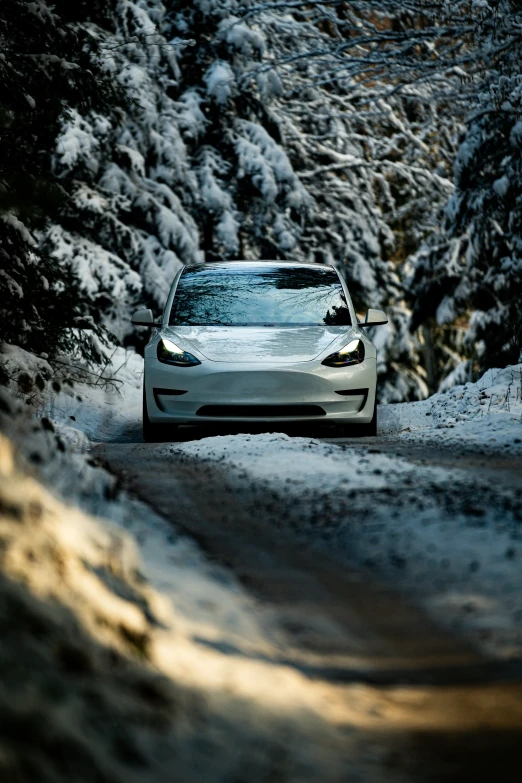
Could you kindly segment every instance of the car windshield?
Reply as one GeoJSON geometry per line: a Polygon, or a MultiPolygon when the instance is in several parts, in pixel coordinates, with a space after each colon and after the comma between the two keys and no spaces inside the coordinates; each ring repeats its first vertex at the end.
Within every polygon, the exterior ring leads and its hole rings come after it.
{"type": "Polygon", "coordinates": [[[185,270],[179,280],[170,316],[170,325],[351,325],[351,319],[345,296],[337,274],[332,268],[297,266],[276,266],[260,264],[246,267],[228,265],[190,268],[185,270]]]}

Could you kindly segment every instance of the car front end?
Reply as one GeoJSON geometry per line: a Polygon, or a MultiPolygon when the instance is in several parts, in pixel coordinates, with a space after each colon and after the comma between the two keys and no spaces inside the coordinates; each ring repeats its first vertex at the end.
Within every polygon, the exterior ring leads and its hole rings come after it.
{"type": "MultiPolygon", "coordinates": [[[[350,330],[330,329],[327,338],[328,345],[315,357],[292,355],[292,350],[274,351],[274,344],[281,340],[281,328],[242,329],[242,339],[231,345],[224,328],[222,353],[216,355],[216,345],[212,349],[212,359],[205,355],[190,333],[182,327],[176,330],[169,328],[159,330],[145,350],[145,386],[148,415],[151,422],[179,424],[232,421],[236,422],[327,421],[338,423],[367,423],[371,421],[374,409],[376,384],[376,351],[370,340],[357,327],[350,330]],[[259,348],[264,343],[271,347],[271,357],[264,357],[259,348]],[[353,349],[344,356],[341,352],[349,346],[353,349]],[[250,340],[253,346],[252,351],[247,350],[250,340]]],[[[286,327],[283,343],[310,343],[310,329],[286,327]]]]}

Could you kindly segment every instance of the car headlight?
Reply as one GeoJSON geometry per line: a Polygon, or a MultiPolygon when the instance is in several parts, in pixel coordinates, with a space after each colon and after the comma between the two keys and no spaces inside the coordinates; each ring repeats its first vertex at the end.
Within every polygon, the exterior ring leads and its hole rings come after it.
{"type": "Polygon", "coordinates": [[[335,367],[341,367],[359,364],[363,362],[365,357],[365,351],[363,342],[359,339],[354,339],[339,351],[330,355],[323,360],[322,364],[325,365],[335,367]]]}
{"type": "Polygon", "coordinates": [[[178,347],[175,343],[168,339],[162,338],[157,345],[157,357],[160,362],[177,366],[194,366],[202,363],[194,356],[178,347]]]}

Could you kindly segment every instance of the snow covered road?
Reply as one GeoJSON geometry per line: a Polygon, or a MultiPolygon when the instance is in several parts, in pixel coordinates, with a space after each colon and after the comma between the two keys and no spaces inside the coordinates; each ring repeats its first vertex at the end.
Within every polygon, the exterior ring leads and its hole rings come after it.
{"type": "Polygon", "coordinates": [[[331,702],[354,706],[360,694],[377,722],[369,751],[360,729],[351,735],[360,751],[349,751],[358,766],[369,752],[375,753],[385,780],[446,781],[490,781],[502,757],[504,781],[516,781],[522,721],[521,567],[522,494],[518,478],[522,464],[520,455],[481,454],[476,448],[436,445],[388,434],[371,440],[324,439],[278,433],[216,435],[196,429],[183,433],[184,442],[152,444],[129,442],[99,444],[95,449],[122,477],[124,483],[182,530],[192,535],[210,558],[232,571],[253,596],[253,619],[266,630],[263,649],[243,637],[194,639],[233,660],[261,660],[305,674],[312,682],[329,684],[331,702]]]}
{"type": "Polygon", "coordinates": [[[363,654],[366,669],[392,665],[401,668],[431,666],[433,648],[446,649],[438,664],[449,668],[475,650],[499,660],[522,659],[522,568],[522,488],[518,480],[522,466],[521,456],[493,455],[382,436],[374,440],[305,438],[281,433],[243,434],[203,437],[201,431],[191,431],[199,439],[163,444],[119,443],[97,447],[115,470],[125,471],[127,484],[184,530],[195,536],[213,558],[231,566],[242,580],[270,601],[285,602],[294,615],[290,625],[299,629],[300,647],[319,647],[331,665],[362,668],[358,656],[363,654]],[[327,616],[333,621],[332,634],[317,628],[327,616]],[[305,605],[306,623],[299,616],[298,605],[305,605]],[[323,599],[325,573],[330,584],[323,599]],[[425,649],[419,642],[421,626],[425,649]]]}
{"type": "Polygon", "coordinates": [[[160,514],[150,530],[149,514],[137,502],[135,518],[123,523],[136,537],[149,582],[170,596],[188,628],[195,654],[205,651],[238,672],[252,665],[299,675],[305,693],[322,687],[333,712],[356,708],[358,722],[371,726],[370,735],[351,734],[361,751],[349,750],[349,758],[364,766],[375,750],[375,759],[391,758],[399,781],[407,769],[415,780],[491,780],[500,753],[506,761],[517,756],[522,728],[522,579],[519,561],[522,554],[522,382],[519,366],[490,372],[479,381],[417,403],[380,407],[380,436],[370,439],[335,438],[332,431],[316,429],[252,433],[182,427],[175,441],[143,444],[140,431],[141,360],[133,354],[115,357],[122,390],[99,387],[82,391],[82,398],[59,394],[49,412],[62,437],[74,444],[78,429],[94,441],[90,451],[121,477],[121,485],[141,497],[160,514]],[[183,551],[198,553],[196,574],[183,559],[183,551]],[[178,535],[188,533],[196,543],[178,535]]]}
{"type": "MultiPolygon", "coordinates": [[[[202,540],[212,557],[231,564],[245,582],[255,582],[254,566],[261,550],[274,551],[274,542],[291,552],[306,552],[310,564],[328,563],[329,573],[353,572],[360,583],[391,590],[437,628],[483,654],[500,660],[522,659],[522,377],[522,365],[489,371],[476,383],[468,383],[420,402],[379,406],[379,437],[366,440],[332,437],[334,430],[307,427],[280,432],[246,432],[182,426],[174,443],[144,444],[141,438],[141,400],[143,361],[138,355],[118,349],[107,372],[111,382],[83,388],[80,394],[63,391],[49,402],[48,415],[68,443],[98,442],[94,449],[107,460],[113,470],[126,472],[125,484],[182,529],[202,540]],[[248,540],[252,550],[251,563],[245,555],[248,540]]],[[[266,592],[271,581],[266,574],[257,580],[266,592]]],[[[279,574],[292,565],[285,553],[279,574]]]]}

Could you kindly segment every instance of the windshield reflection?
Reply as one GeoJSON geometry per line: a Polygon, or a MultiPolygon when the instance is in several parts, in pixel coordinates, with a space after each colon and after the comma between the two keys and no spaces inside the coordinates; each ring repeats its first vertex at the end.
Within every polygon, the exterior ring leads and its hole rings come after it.
{"type": "Polygon", "coordinates": [[[300,267],[272,267],[268,269],[264,266],[243,268],[225,265],[221,268],[204,266],[185,270],[179,281],[171,314],[170,325],[207,325],[211,326],[256,325],[319,325],[348,326],[352,324],[344,293],[337,275],[334,270],[328,268],[300,267]]]}

